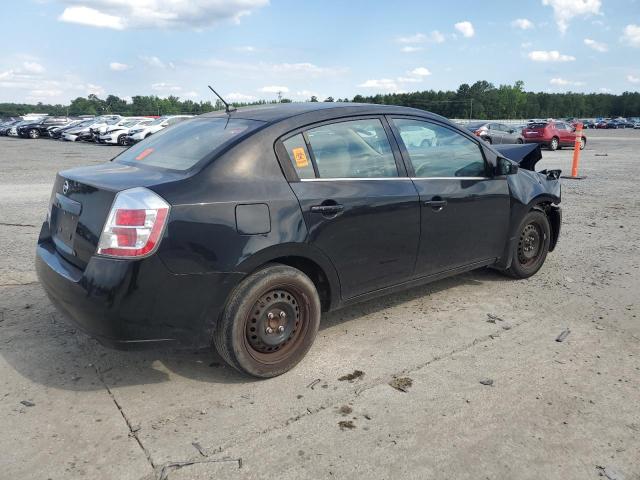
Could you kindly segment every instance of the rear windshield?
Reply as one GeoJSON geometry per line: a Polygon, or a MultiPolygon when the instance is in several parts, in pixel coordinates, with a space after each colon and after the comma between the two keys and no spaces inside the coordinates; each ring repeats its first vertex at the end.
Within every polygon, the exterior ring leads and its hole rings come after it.
{"type": "Polygon", "coordinates": [[[182,171],[190,169],[206,157],[233,139],[257,129],[263,122],[244,119],[208,118],[188,120],[162,130],[125,151],[114,160],[115,162],[136,165],[144,165],[182,171]]]}
{"type": "Polygon", "coordinates": [[[528,128],[544,128],[547,126],[547,122],[536,122],[528,124],[528,128]]]}

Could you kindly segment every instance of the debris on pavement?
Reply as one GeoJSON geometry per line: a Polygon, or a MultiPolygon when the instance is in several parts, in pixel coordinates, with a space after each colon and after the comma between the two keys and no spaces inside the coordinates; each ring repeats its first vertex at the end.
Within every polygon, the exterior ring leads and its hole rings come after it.
{"type": "Polygon", "coordinates": [[[32,402],[27,400],[22,400],[20,403],[25,406],[28,407],[34,407],[35,405],[36,404],[32,402]]]}
{"type": "Polygon", "coordinates": [[[408,377],[399,377],[394,379],[388,384],[393,388],[402,392],[407,392],[412,385],[412,379],[408,377]]]}
{"type": "Polygon", "coordinates": [[[364,376],[364,372],[360,370],[354,370],[352,373],[342,376],[337,379],[340,381],[350,381],[350,382],[356,379],[360,378],[364,376]]]}
{"type": "Polygon", "coordinates": [[[208,457],[208,456],[201,445],[197,442],[192,442],[192,446],[204,457],[208,457]]]}
{"type": "Polygon", "coordinates": [[[347,415],[351,414],[353,410],[352,407],[351,407],[347,405],[342,405],[339,409],[339,413],[343,415],[347,415]]]}
{"type": "Polygon", "coordinates": [[[504,321],[503,319],[491,313],[487,313],[487,318],[488,316],[487,322],[490,323],[496,323],[496,321],[500,321],[500,322],[504,321]]]}
{"type": "Polygon", "coordinates": [[[486,378],[480,380],[479,383],[486,386],[493,386],[494,382],[494,380],[492,379],[486,378]]]}
{"type": "Polygon", "coordinates": [[[353,429],[357,428],[356,427],[352,420],[348,420],[344,421],[339,421],[338,424],[341,430],[353,429]]]}
{"type": "Polygon", "coordinates": [[[316,385],[322,381],[318,378],[319,379],[316,379],[309,384],[308,383],[307,388],[309,388],[313,390],[316,385]]]}
{"type": "Polygon", "coordinates": [[[624,476],[611,468],[612,467],[596,465],[596,469],[600,477],[604,477],[609,480],[624,480],[624,476]]]}
{"type": "Polygon", "coordinates": [[[567,328],[561,332],[555,340],[557,342],[563,342],[567,337],[570,333],[570,329],[568,328],[567,328]]]}

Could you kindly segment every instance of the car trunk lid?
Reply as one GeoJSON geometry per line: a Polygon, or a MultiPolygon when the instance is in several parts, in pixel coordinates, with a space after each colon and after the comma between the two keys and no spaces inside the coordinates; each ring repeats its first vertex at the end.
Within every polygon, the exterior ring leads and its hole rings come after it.
{"type": "Polygon", "coordinates": [[[101,165],[71,169],[57,174],[50,200],[49,227],[52,242],[60,255],[78,268],[84,269],[91,257],[95,253],[102,230],[116,195],[120,191],[135,187],[150,187],[183,179],[186,175],[154,169],[147,169],[124,164],[108,163],[101,165]]]}
{"type": "Polygon", "coordinates": [[[549,125],[545,122],[540,122],[538,123],[533,123],[528,125],[523,131],[523,136],[526,138],[530,138],[543,137],[545,132],[545,128],[549,125]]]}

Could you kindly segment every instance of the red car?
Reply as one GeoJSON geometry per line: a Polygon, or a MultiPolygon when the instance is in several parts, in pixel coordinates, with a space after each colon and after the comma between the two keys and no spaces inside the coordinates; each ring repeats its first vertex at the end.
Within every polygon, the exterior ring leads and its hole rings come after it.
{"type": "MultiPolygon", "coordinates": [[[[574,146],[576,135],[574,128],[569,123],[558,121],[547,121],[543,122],[538,122],[529,124],[523,129],[522,134],[525,143],[538,143],[546,146],[553,151],[559,149],[564,146],[574,146]]],[[[580,149],[584,149],[588,138],[582,134],[581,138],[580,149]]]]}

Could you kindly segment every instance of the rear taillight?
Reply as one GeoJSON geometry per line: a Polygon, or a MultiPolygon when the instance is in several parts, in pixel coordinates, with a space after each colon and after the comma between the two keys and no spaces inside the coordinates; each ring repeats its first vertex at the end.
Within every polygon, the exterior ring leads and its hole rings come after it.
{"type": "Polygon", "coordinates": [[[97,253],[101,255],[124,258],[131,258],[148,256],[156,250],[167,222],[170,206],[164,199],[146,188],[139,187],[120,192],[117,194],[100,237],[97,253]]]}

